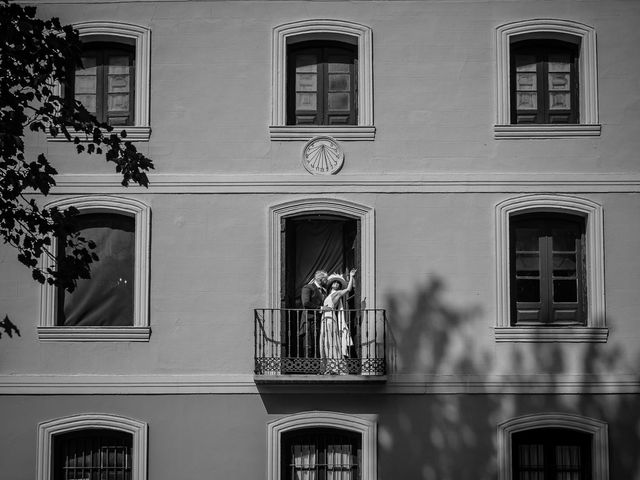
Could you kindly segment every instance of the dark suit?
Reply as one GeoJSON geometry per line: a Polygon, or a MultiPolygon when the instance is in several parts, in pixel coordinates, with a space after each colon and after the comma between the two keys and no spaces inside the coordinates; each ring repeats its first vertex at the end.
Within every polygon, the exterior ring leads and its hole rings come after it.
{"type": "Polygon", "coordinates": [[[319,357],[318,343],[320,326],[321,313],[320,309],[323,304],[325,296],[324,290],[320,288],[313,282],[303,286],[301,292],[301,298],[302,306],[305,310],[302,315],[298,331],[299,344],[298,351],[298,355],[308,358],[315,358],[319,357]]]}

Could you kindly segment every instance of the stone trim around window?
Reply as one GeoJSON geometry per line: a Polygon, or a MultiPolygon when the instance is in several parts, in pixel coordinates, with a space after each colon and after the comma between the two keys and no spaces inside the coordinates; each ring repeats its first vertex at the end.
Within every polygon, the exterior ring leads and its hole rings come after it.
{"type": "Polygon", "coordinates": [[[148,427],[146,423],[124,417],[107,414],[80,414],[43,422],[38,425],[38,437],[36,475],[36,480],[52,480],[53,452],[53,444],[54,436],[59,434],[82,430],[95,429],[109,429],[132,434],[132,480],[147,480],[148,432],[148,427]]]}
{"type": "Polygon", "coordinates": [[[606,342],[608,335],[605,319],[604,266],[604,239],[603,210],[601,205],[586,199],[561,195],[535,194],[508,199],[497,204],[495,208],[495,216],[497,299],[496,298],[497,320],[494,339],[498,342],[606,342]],[[509,225],[512,216],[532,212],[554,212],[579,215],[585,218],[587,281],[587,320],[585,327],[524,327],[510,326],[510,276],[509,225]]]}
{"type": "MultiPolygon", "coordinates": [[[[112,196],[83,196],[54,201],[45,206],[50,207],[55,206],[62,209],[72,206],[78,209],[80,213],[115,213],[135,218],[134,314],[133,327],[64,327],[56,325],[57,297],[57,287],[45,283],[41,288],[40,320],[37,330],[40,341],[148,341],[150,336],[148,309],[149,287],[150,223],[150,207],[139,200],[112,196]]],[[[53,266],[54,262],[50,256],[44,254],[41,260],[43,269],[53,266]]],[[[53,237],[50,252],[56,252],[57,240],[53,237]]]]}
{"type": "Polygon", "coordinates": [[[269,215],[268,274],[267,284],[268,300],[272,308],[279,308],[282,268],[282,248],[281,223],[284,218],[315,213],[329,213],[358,219],[361,223],[361,272],[358,272],[362,299],[366,301],[367,308],[375,308],[375,223],[374,210],[370,207],[335,198],[322,198],[308,199],[307,198],[288,202],[270,207],[269,215]]]}
{"type": "Polygon", "coordinates": [[[361,434],[362,450],[361,478],[371,480],[377,480],[377,427],[375,416],[369,416],[365,417],[333,412],[319,411],[313,411],[290,415],[267,423],[267,480],[278,480],[282,479],[281,464],[282,459],[281,444],[283,434],[290,431],[307,428],[336,428],[361,434]]]}
{"type": "Polygon", "coordinates": [[[590,136],[599,136],[601,132],[598,110],[596,36],[595,30],[591,27],[574,21],[557,19],[532,19],[508,23],[498,26],[495,31],[496,51],[496,122],[494,126],[494,139],[557,138],[568,138],[590,136]],[[580,123],[573,125],[515,125],[511,124],[510,57],[510,44],[516,40],[524,40],[530,38],[564,39],[580,45],[579,71],[580,123]]]}
{"type": "MultiPolygon", "coordinates": [[[[81,40],[85,42],[102,41],[127,44],[135,46],[135,88],[134,125],[114,128],[113,132],[118,133],[125,129],[127,135],[125,141],[138,141],[145,142],[149,140],[151,132],[149,115],[150,109],[150,42],[151,32],[149,28],[137,25],[119,22],[101,21],[92,21],[74,24],[73,26],[79,33],[81,40]]],[[[55,137],[47,134],[47,141],[67,141],[63,134],[59,134],[55,137]]],[[[57,85],[55,94],[60,95],[62,91],[61,85],[57,85]]],[[[85,134],[80,134],[79,138],[83,140],[85,134]]],[[[87,136],[84,141],[90,141],[87,136]]]]}
{"type": "Polygon", "coordinates": [[[609,480],[609,466],[608,427],[607,423],[591,418],[570,414],[554,413],[540,414],[527,415],[511,419],[498,425],[498,441],[497,445],[498,451],[498,480],[513,480],[512,453],[512,437],[514,433],[539,428],[560,428],[581,431],[592,435],[591,451],[592,463],[592,475],[594,479],[609,480]]]}
{"type": "Polygon", "coordinates": [[[373,122],[373,87],[372,64],[372,32],[369,27],[348,21],[324,19],[315,19],[287,23],[274,28],[272,34],[272,108],[271,125],[269,129],[271,139],[283,141],[307,141],[318,135],[330,136],[338,140],[373,140],[375,136],[375,128],[373,122]],[[357,126],[298,126],[286,124],[286,96],[287,44],[313,39],[324,40],[336,40],[358,45],[358,98],[357,105],[358,115],[357,126]]]}

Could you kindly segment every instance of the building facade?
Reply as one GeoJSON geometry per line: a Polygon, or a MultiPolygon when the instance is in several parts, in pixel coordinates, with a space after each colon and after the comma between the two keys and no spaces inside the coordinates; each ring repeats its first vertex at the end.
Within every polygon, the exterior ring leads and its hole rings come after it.
{"type": "Polygon", "coordinates": [[[103,160],[76,154],[66,143],[33,134],[27,152],[46,152],[60,172],[57,185],[41,204],[78,207],[82,231],[96,235],[101,263],[72,296],[35,283],[8,246],[0,246],[0,310],[20,329],[20,336],[0,338],[0,403],[3,412],[0,457],[3,479],[264,479],[268,480],[499,479],[640,479],[640,331],[638,327],[640,224],[640,57],[640,3],[622,0],[410,1],[35,1],[41,18],[55,16],[78,29],[87,51],[69,92],[120,130],[156,163],[149,188],[125,187],[103,160]],[[344,311],[305,310],[300,291],[319,269],[343,274],[356,267],[355,286],[344,299],[344,311]],[[327,341],[334,326],[345,332],[327,341]]]}

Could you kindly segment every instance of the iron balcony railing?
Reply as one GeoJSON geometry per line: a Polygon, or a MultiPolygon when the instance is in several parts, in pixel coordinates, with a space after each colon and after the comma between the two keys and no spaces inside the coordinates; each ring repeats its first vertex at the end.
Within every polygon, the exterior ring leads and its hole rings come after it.
{"type": "Polygon", "coordinates": [[[255,310],[255,375],[361,375],[380,376],[386,373],[386,320],[385,309],[369,309],[330,311],[295,309],[276,309],[264,308],[255,310]]]}

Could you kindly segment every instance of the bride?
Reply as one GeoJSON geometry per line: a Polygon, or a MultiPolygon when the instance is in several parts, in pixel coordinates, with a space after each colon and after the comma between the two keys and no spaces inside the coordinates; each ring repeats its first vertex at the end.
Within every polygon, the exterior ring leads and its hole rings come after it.
{"type": "Polygon", "coordinates": [[[327,284],[330,290],[324,301],[320,332],[320,357],[326,361],[326,368],[325,373],[336,374],[344,374],[348,373],[344,359],[348,354],[348,348],[353,344],[348,324],[345,317],[345,310],[343,297],[352,290],[356,268],[350,271],[348,284],[342,275],[334,273],[327,278],[327,284]]]}

